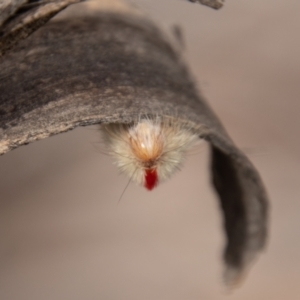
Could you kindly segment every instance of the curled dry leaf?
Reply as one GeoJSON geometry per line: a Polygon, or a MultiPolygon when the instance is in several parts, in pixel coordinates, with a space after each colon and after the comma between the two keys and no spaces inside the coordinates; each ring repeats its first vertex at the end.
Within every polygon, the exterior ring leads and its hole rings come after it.
{"type": "Polygon", "coordinates": [[[265,189],[258,173],[245,155],[236,147],[215,115],[196,88],[187,68],[180,56],[158,28],[149,20],[136,14],[101,11],[93,16],[85,15],[78,17],[49,22],[17,46],[0,61],[0,155],[22,145],[82,126],[99,123],[106,124],[130,124],[136,122],[141,116],[154,117],[159,116],[170,119],[175,124],[184,124],[196,135],[210,143],[212,164],[211,168],[213,184],[217,192],[224,221],[224,230],[227,241],[224,253],[227,285],[236,282],[265,245],[267,233],[267,225],[268,203],[265,189]]]}

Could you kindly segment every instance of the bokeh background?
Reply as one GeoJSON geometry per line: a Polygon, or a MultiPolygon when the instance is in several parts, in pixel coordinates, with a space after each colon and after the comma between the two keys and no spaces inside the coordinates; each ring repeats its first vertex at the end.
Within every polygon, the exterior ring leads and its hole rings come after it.
{"type": "MultiPolygon", "coordinates": [[[[101,153],[103,149],[97,127],[82,128],[19,148],[0,158],[0,300],[96,299],[166,300],[187,299],[219,300],[223,299],[264,300],[299,299],[300,291],[300,170],[299,114],[300,76],[300,2],[295,0],[278,1],[268,0],[227,0],[223,9],[217,11],[180,0],[130,0],[168,30],[176,23],[181,26],[185,39],[185,56],[204,96],[220,118],[237,145],[245,151],[260,172],[268,191],[271,201],[270,237],[267,249],[258,259],[242,286],[230,293],[225,288],[222,282],[223,267],[221,261],[224,240],[217,198],[210,185],[208,147],[204,144],[188,155],[185,167],[170,180],[151,193],[131,183],[118,206],[118,200],[128,181],[112,164],[112,160],[101,153]]],[[[95,10],[98,1],[84,4],[95,10]]]]}

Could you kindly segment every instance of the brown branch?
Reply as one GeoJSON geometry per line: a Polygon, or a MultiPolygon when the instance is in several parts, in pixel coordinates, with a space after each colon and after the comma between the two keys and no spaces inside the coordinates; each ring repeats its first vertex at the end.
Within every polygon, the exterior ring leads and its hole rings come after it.
{"type": "Polygon", "coordinates": [[[225,1],[226,0],[188,0],[188,1],[196,3],[196,2],[206,6],[210,7],[214,9],[220,9],[223,5],[225,1]]]}

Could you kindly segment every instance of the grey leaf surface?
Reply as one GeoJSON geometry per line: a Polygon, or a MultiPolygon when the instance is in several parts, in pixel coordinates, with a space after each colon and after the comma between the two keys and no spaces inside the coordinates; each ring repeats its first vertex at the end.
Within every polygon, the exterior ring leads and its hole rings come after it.
{"type": "Polygon", "coordinates": [[[44,24],[59,12],[68,6],[72,4],[80,2],[82,0],[43,0],[39,1],[21,0],[5,0],[0,6],[0,57],[4,55],[8,51],[14,47],[19,41],[28,37],[32,33],[44,24]]]}

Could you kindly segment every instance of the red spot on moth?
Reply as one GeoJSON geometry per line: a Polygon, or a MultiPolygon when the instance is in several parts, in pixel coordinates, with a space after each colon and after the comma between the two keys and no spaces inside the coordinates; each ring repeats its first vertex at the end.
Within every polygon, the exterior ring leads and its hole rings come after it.
{"type": "Polygon", "coordinates": [[[158,182],[158,178],[157,174],[156,169],[146,169],[145,172],[145,186],[148,190],[152,190],[157,184],[158,182]]]}

